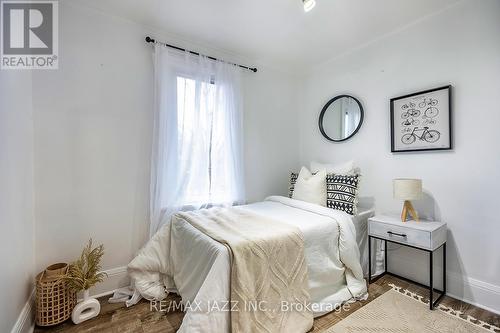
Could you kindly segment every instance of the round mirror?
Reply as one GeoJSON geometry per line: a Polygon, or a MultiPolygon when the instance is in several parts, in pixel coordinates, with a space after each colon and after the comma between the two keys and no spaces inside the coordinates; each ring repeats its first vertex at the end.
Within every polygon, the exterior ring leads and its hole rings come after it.
{"type": "Polygon", "coordinates": [[[323,107],[319,119],[319,127],[322,134],[327,140],[338,142],[346,140],[356,134],[362,124],[364,115],[363,109],[361,103],[354,97],[347,95],[341,95],[333,98],[323,107]]]}

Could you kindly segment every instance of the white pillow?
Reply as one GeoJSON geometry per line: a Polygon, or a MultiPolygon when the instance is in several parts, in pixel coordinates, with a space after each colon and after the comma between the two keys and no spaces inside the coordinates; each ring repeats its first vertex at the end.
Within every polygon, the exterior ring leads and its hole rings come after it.
{"type": "Polygon", "coordinates": [[[326,190],[326,171],[322,170],[318,171],[315,175],[312,175],[310,171],[305,167],[302,167],[298,176],[294,189],[292,197],[294,199],[312,203],[317,204],[322,206],[326,206],[327,193],[326,190]]]}
{"type": "Polygon", "coordinates": [[[320,170],[326,170],[326,173],[331,173],[341,175],[353,175],[357,172],[355,172],[355,168],[354,161],[352,160],[350,161],[339,164],[334,165],[332,164],[324,164],[314,161],[311,162],[310,165],[311,172],[315,173],[316,172],[320,170]]]}

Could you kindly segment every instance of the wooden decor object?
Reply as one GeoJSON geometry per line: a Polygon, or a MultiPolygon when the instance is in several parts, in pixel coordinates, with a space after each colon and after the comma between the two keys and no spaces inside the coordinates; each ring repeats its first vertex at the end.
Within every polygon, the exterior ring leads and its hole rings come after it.
{"type": "Polygon", "coordinates": [[[402,222],[406,222],[408,219],[408,215],[410,215],[413,217],[414,221],[419,222],[418,214],[409,200],[405,200],[404,203],[401,216],[401,220],[402,222]]]}
{"type": "Polygon", "coordinates": [[[68,264],[56,264],[50,266],[44,271],[40,273],[36,276],[36,325],[41,326],[52,326],[63,322],[70,318],[73,309],[76,303],[76,292],[72,291],[68,287],[67,282],[63,277],[67,274],[68,268],[68,264]]]}
{"type": "Polygon", "coordinates": [[[43,276],[47,277],[58,276],[66,274],[66,273],[68,269],[68,264],[66,263],[57,263],[49,266],[45,269],[45,275],[43,276]]]}

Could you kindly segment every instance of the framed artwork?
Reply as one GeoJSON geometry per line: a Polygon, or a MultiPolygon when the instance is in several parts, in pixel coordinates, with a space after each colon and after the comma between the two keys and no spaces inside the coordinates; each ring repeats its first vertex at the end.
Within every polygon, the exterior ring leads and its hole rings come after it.
{"type": "Polygon", "coordinates": [[[390,99],[391,113],[391,152],[429,151],[432,150],[448,150],[452,149],[451,108],[451,86],[445,86],[390,99]]]}

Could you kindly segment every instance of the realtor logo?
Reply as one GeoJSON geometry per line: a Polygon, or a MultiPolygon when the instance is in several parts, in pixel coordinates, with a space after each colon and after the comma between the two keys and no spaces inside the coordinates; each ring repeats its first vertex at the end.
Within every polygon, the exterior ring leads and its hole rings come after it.
{"type": "Polygon", "coordinates": [[[21,1],[1,0],[1,44],[1,69],[58,69],[58,1],[21,1]]]}

